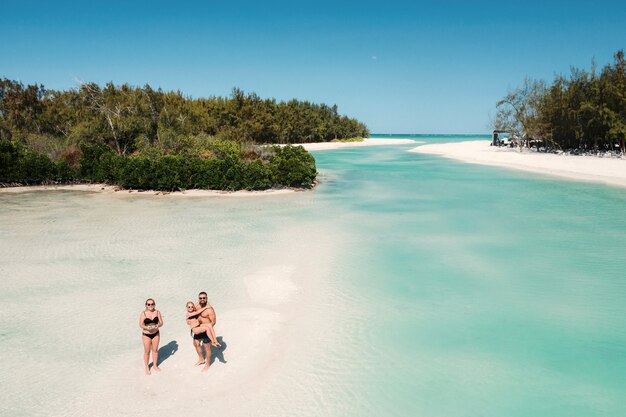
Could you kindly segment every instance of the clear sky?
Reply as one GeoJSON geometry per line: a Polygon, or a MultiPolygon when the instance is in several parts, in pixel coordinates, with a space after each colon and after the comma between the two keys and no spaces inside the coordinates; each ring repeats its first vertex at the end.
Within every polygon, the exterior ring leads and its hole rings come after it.
{"type": "Polygon", "coordinates": [[[145,85],[180,91],[189,96],[229,95],[233,87],[284,101],[293,98],[338,105],[340,112],[365,122],[373,133],[488,133],[489,118],[495,114],[495,104],[509,89],[520,85],[525,76],[551,81],[556,74],[568,74],[570,66],[590,68],[592,58],[600,67],[612,61],[615,51],[626,48],[626,5],[623,1],[528,1],[504,2],[474,1],[404,2],[392,0],[330,1],[156,1],[122,1],[92,2],[0,0],[0,76],[28,83],[43,83],[47,88],[62,89],[77,87],[77,80],[145,85]]]}

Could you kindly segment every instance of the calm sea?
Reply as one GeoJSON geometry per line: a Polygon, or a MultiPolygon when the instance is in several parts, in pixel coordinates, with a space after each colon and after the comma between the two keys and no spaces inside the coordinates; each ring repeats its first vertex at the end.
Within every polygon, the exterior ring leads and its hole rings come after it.
{"type": "MultiPolygon", "coordinates": [[[[90,376],[115,358],[142,354],[130,323],[119,332],[120,322],[134,323],[146,293],[154,294],[163,309],[183,309],[176,294],[209,288],[214,304],[223,310],[246,305],[241,277],[276,263],[293,265],[297,286],[311,289],[298,295],[319,320],[302,314],[301,331],[311,337],[291,344],[268,368],[277,369],[258,393],[238,395],[230,415],[243,415],[254,409],[256,415],[348,416],[605,417],[626,415],[626,287],[624,251],[626,244],[626,190],[477,165],[406,152],[412,144],[315,152],[321,184],[312,192],[262,198],[198,199],[113,198],[75,193],[0,194],[0,334],[0,415],[88,415],[91,404],[74,400],[76,395],[91,395],[102,386],[90,383],[90,376]],[[101,327],[84,329],[84,313],[101,327]],[[307,265],[314,258],[320,268],[307,265]]],[[[486,135],[373,135],[377,137],[405,137],[428,143],[490,138],[486,135]]],[[[147,413],[159,416],[158,401],[147,413]]],[[[236,357],[225,365],[237,366],[236,357]]]]}

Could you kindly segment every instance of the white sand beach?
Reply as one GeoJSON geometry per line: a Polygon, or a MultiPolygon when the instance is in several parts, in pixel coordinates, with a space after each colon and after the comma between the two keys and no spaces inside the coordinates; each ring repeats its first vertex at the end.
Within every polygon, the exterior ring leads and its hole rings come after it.
{"type": "Polygon", "coordinates": [[[615,158],[602,158],[591,156],[582,156],[539,153],[526,150],[521,152],[517,149],[492,147],[489,140],[422,145],[410,150],[410,152],[430,154],[453,159],[468,163],[496,166],[555,176],[575,180],[602,183],[626,188],[626,160],[615,158]]]}
{"type": "Polygon", "coordinates": [[[213,364],[207,373],[200,372],[201,368],[192,366],[196,359],[187,327],[176,315],[177,310],[168,309],[169,317],[177,317],[165,323],[170,329],[164,329],[161,347],[166,358],[161,367],[162,371],[147,377],[141,372],[140,349],[135,349],[132,355],[125,355],[109,365],[97,381],[103,387],[88,400],[106,409],[108,415],[136,415],[156,402],[160,405],[155,415],[175,415],[181,413],[193,413],[205,408],[214,413],[225,415],[251,415],[256,404],[263,401],[264,386],[269,386],[278,376],[285,363],[285,357],[293,345],[314,336],[311,332],[301,336],[294,325],[311,320],[304,317],[303,308],[311,302],[298,297],[302,284],[296,284],[294,275],[300,271],[294,265],[279,264],[263,268],[243,278],[248,300],[247,305],[233,308],[227,305],[218,309],[217,336],[223,347],[218,349],[212,348],[213,364]]]}
{"type": "Polygon", "coordinates": [[[16,194],[7,204],[20,204],[27,212],[19,222],[1,223],[5,239],[0,240],[3,278],[0,287],[6,301],[0,305],[0,338],[6,350],[1,362],[5,382],[11,375],[11,386],[0,391],[0,415],[83,415],[95,410],[102,416],[140,415],[148,411],[154,417],[205,411],[230,416],[267,415],[268,411],[258,408],[270,398],[285,406],[308,402],[308,389],[321,390],[313,370],[326,347],[319,336],[321,328],[329,329],[330,311],[327,301],[332,295],[333,259],[341,246],[337,231],[324,228],[323,222],[302,222],[299,217],[282,217],[280,231],[260,212],[305,204],[294,194],[285,195],[292,203],[249,198],[243,206],[230,199],[204,199],[116,198],[123,193],[52,193],[16,194]],[[195,300],[199,290],[206,290],[217,313],[216,334],[224,347],[213,350],[214,361],[208,373],[201,373],[183,312],[186,300],[195,300]],[[145,376],[142,369],[142,346],[137,320],[146,297],[154,297],[166,323],[161,330],[161,373],[145,376]],[[21,312],[35,300],[50,325],[43,328],[29,325],[30,319],[21,312]],[[41,401],[23,401],[23,396],[42,392],[41,401]],[[292,386],[293,379],[304,382],[302,387],[292,386]],[[275,393],[288,392],[292,397],[280,397],[275,393]],[[44,351],[46,360],[37,360],[44,351]]]}
{"type": "Polygon", "coordinates": [[[366,138],[360,142],[330,142],[308,143],[301,144],[306,150],[310,151],[333,150],[355,147],[374,146],[399,145],[421,143],[411,139],[403,139],[397,138],[393,139],[381,138],[366,138]]]}

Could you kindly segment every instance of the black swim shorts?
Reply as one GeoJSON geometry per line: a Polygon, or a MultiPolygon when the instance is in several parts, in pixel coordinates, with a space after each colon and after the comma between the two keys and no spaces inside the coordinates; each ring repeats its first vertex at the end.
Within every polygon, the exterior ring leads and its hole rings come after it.
{"type": "Polygon", "coordinates": [[[193,338],[196,340],[201,340],[203,343],[208,344],[210,343],[210,340],[206,332],[202,332],[204,333],[197,334],[193,334],[193,338]]]}

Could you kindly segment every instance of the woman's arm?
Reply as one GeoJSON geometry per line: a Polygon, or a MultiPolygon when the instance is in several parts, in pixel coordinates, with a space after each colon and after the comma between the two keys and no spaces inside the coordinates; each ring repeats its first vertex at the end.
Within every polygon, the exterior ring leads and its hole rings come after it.
{"type": "Polygon", "coordinates": [[[201,313],[195,311],[193,312],[187,312],[186,315],[186,319],[188,320],[196,317],[201,313]]]}
{"type": "Polygon", "coordinates": [[[203,311],[207,309],[209,307],[204,307],[202,308],[193,312],[187,312],[186,314],[186,318],[189,319],[200,315],[203,311]]]}
{"type": "Polygon", "coordinates": [[[146,312],[142,312],[140,315],[139,322],[139,327],[143,330],[147,331],[149,330],[147,326],[144,325],[145,313],[146,312]]]}
{"type": "Polygon", "coordinates": [[[158,319],[158,323],[157,328],[159,328],[163,326],[164,324],[164,322],[161,314],[160,311],[157,311],[157,315],[159,320],[158,319]]]}

